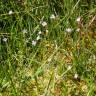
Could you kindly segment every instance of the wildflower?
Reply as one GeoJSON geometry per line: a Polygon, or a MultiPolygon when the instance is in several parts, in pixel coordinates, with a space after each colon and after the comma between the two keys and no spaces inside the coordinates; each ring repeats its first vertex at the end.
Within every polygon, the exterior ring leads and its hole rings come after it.
{"type": "Polygon", "coordinates": [[[71,33],[72,31],[72,29],[71,28],[68,28],[67,27],[66,32],[71,33]]]}
{"type": "Polygon", "coordinates": [[[68,70],[69,70],[73,67],[69,65],[67,69],[68,70]]]}
{"type": "Polygon", "coordinates": [[[80,30],[80,28],[77,28],[76,31],[79,32],[80,30]]]}
{"type": "Polygon", "coordinates": [[[74,79],[77,79],[78,78],[78,74],[75,74],[74,77],[74,79]]]}
{"type": "Polygon", "coordinates": [[[48,62],[51,62],[52,58],[48,58],[48,62]]]}
{"type": "Polygon", "coordinates": [[[5,42],[7,42],[7,38],[5,38],[1,39],[5,42]]]}
{"type": "Polygon", "coordinates": [[[49,32],[46,28],[46,33],[48,33],[49,32]]]}
{"type": "Polygon", "coordinates": [[[39,35],[43,33],[41,32],[40,30],[38,33],[39,35]]]}
{"type": "Polygon", "coordinates": [[[23,29],[22,31],[23,33],[27,33],[27,29],[23,29]]]}
{"type": "Polygon", "coordinates": [[[8,14],[10,15],[14,13],[13,12],[11,9],[8,14]]]}
{"type": "Polygon", "coordinates": [[[41,39],[40,35],[38,35],[36,39],[37,41],[41,39]]]}
{"type": "Polygon", "coordinates": [[[54,14],[53,13],[50,17],[50,19],[55,19],[56,18],[54,14]]]}
{"type": "Polygon", "coordinates": [[[79,17],[75,20],[78,22],[80,22],[81,18],[79,17]]]}
{"type": "Polygon", "coordinates": [[[34,39],[32,42],[33,47],[34,45],[35,47],[37,43],[34,39]]]}
{"type": "Polygon", "coordinates": [[[44,21],[40,24],[44,27],[47,25],[47,22],[44,21]]]}

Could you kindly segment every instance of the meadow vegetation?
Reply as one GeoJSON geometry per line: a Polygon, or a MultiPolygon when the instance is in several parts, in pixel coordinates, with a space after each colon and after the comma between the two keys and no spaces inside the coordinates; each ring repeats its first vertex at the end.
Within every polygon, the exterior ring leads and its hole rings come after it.
{"type": "Polygon", "coordinates": [[[96,0],[0,0],[0,96],[96,96],[96,0]]]}

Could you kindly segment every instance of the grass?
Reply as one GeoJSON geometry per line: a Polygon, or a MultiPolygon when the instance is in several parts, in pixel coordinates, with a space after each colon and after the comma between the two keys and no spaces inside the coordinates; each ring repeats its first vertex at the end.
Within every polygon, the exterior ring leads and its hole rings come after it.
{"type": "Polygon", "coordinates": [[[1,0],[0,5],[0,96],[95,96],[96,94],[96,32],[95,34],[96,28],[96,0],[90,0],[88,3],[88,0],[57,0],[59,1],[53,0],[12,0],[1,0]]]}

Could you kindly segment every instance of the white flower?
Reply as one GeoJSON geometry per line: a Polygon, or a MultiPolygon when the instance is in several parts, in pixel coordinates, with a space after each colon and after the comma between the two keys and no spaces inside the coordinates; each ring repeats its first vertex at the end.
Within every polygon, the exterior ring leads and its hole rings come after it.
{"type": "Polygon", "coordinates": [[[80,30],[80,28],[77,28],[76,31],[79,32],[80,30]]]}
{"type": "Polygon", "coordinates": [[[52,58],[48,58],[48,62],[51,62],[52,58]]]}
{"type": "Polygon", "coordinates": [[[68,70],[69,70],[73,67],[69,65],[67,69],[68,70]]]}
{"type": "Polygon", "coordinates": [[[5,42],[7,42],[7,38],[5,38],[1,39],[5,42]]]}
{"type": "Polygon", "coordinates": [[[27,33],[27,29],[23,29],[22,31],[23,33],[27,33]]]}
{"type": "Polygon", "coordinates": [[[68,28],[67,27],[66,32],[71,33],[72,31],[72,29],[71,28],[68,28]]]}
{"type": "Polygon", "coordinates": [[[79,17],[75,20],[78,22],[80,22],[81,18],[82,17],[79,17]]]}
{"type": "Polygon", "coordinates": [[[32,42],[33,47],[34,45],[35,47],[37,43],[34,39],[32,42]]]}
{"type": "Polygon", "coordinates": [[[50,19],[55,19],[56,18],[54,14],[53,13],[50,17],[50,19]]]}
{"type": "Polygon", "coordinates": [[[46,29],[46,33],[47,35],[49,31],[46,29]]]}
{"type": "Polygon", "coordinates": [[[48,23],[44,21],[41,23],[44,28],[47,24],[48,23]]]}
{"type": "Polygon", "coordinates": [[[41,32],[40,30],[38,33],[39,35],[43,33],[41,32]]]}
{"type": "Polygon", "coordinates": [[[78,78],[78,74],[75,74],[74,77],[74,79],[77,79],[78,78]]]}
{"type": "Polygon", "coordinates": [[[10,15],[14,13],[13,12],[11,9],[8,14],[10,15]]]}
{"type": "Polygon", "coordinates": [[[38,35],[36,39],[37,41],[41,39],[40,35],[38,35]]]}

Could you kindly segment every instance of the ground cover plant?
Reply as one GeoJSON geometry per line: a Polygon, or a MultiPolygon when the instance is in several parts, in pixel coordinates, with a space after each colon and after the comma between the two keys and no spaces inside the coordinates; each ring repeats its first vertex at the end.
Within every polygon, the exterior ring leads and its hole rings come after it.
{"type": "Polygon", "coordinates": [[[96,0],[0,0],[0,96],[96,96],[96,0]]]}

